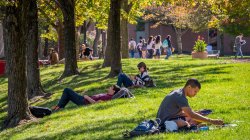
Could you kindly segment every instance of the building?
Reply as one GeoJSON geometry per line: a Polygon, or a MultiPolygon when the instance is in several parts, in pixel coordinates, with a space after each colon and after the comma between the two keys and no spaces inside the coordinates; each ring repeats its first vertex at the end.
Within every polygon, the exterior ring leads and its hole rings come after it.
{"type": "MultiPolygon", "coordinates": [[[[234,36],[227,34],[223,34],[223,38],[217,31],[218,30],[211,29],[209,30],[198,33],[195,33],[191,31],[187,31],[182,37],[183,54],[184,53],[191,53],[193,49],[193,47],[198,36],[202,36],[206,42],[207,44],[211,44],[212,45],[214,50],[219,50],[223,51],[225,55],[234,55],[235,53],[233,52],[234,48],[233,49],[234,44],[235,36],[234,36]],[[225,48],[222,50],[222,44],[225,48]],[[224,41],[222,43],[221,39],[222,40],[224,41]]],[[[152,35],[152,36],[161,35],[163,40],[167,35],[172,35],[172,42],[173,46],[177,49],[177,45],[176,36],[174,31],[170,26],[166,26],[162,25],[157,27],[158,28],[152,28],[150,27],[154,24],[150,23],[144,23],[146,24],[139,25],[141,27],[138,27],[138,25],[134,25],[129,24],[128,26],[129,38],[136,38],[137,43],[138,41],[140,36],[144,37],[147,40],[148,37],[152,35]]],[[[242,46],[243,55],[250,55],[250,44],[249,46],[250,41],[250,37],[243,37],[244,41],[245,39],[247,43],[243,48],[242,46]]]]}

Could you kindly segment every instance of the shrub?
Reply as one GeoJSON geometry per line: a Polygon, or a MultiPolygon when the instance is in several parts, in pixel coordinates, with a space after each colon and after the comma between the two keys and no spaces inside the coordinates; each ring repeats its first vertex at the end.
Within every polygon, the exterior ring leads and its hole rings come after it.
{"type": "Polygon", "coordinates": [[[198,39],[196,40],[198,41],[196,41],[194,46],[193,49],[195,52],[204,52],[206,49],[207,44],[206,44],[204,40],[198,39]]]}

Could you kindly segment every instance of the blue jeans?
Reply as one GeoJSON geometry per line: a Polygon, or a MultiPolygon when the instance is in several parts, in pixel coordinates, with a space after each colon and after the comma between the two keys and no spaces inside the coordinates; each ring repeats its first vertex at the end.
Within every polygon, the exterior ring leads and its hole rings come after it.
{"type": "Polygon", "coordinates": [[[243,56],[242,52],[241,47],[237,47],[236,49],[236,53],[235,57],[236,59],[238,55],[240,55],[242,59],[243,57],[243,56]]]}
{"type": "Polygon", "coordinates": [[[133,85],[133,83],[131,79],[125,74],[124,73],[120,73],[118,76],[118,78],[117,85],[121,87],[122,85],[122,83],[125,87],[129,87],[133,85]]]}
{"type": "Polygon", "coordinates": [[[153,54],[154,50],[152,49],[148,49],[147,52],[148,50],[148,54],[147,58],[152,59],[153,58],[153,54]]]}
{"type": "Polygon", "coordinates": [[[166,56],[165,59],[168,59],[172,54],[172,49],[169,47],[168,47],[166,52],[166,56]]]}
{"type": "Polygon", "coordinates": [[[69,101],[71,101],[77,105],[84,105],[84,97],[78,94],[71,89],[67,88],[65,88],[57,106],[61,108],[63,108],[67,105],[69,101]]]}
{"type": "Polygon", "coordinates": [[[131,58],[134,58],[134,55],[135,51],[133,50],[128,51],[130,52],[131,58]]]}

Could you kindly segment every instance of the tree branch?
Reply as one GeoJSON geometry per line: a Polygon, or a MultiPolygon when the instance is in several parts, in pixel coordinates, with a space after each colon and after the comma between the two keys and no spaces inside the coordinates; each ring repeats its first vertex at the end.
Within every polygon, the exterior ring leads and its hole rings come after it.
{"type": "Polygon", "coordinates": [[[57,28],[57,25],[52,22],[48,16],[42,9],[38,8],[38,9],[40,12],[46,19],[54,28],[57,28]]]}

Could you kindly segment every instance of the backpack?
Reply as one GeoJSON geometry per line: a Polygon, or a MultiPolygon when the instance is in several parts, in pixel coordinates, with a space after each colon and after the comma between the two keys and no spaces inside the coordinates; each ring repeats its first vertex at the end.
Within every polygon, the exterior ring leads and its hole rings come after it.
{"type": "Polygon", "coordinates": [[[143,86],[148,87],[156,87],[156,85],[152,79],[148,80],[150,81],[145,81],[145,85],[143,86]]]}
{"type": "Polygon", "coordinates": [[[124,137],[129,138],[139,136],[146,135],[159,134],[160,130],[159,132],[159,122],[158,122],[154,120],[146,120],[142,122],[139,125],[131,131],[129,132],[130,131],[125,131],[123,134],[124,137]]]}
{"type": "Polygon", "coordinates": [[[134,95],[126,88],[121,88],[121,90],[116,93],[116,94],[112,96],[112,99],[123,98],[134,98],[134,95]]]}
{"type": "Polygon", "coordinates": [[[43,118],[43,117],[51,114],[52,113],[51,109],[43,107],[31,106],[29,108],[32,115],[38,118],[43,118]]]}
{"type": "Polygon", "coordinates": [[[163,48],[167,48],[168,46],[168,41],[166,40],[164,40],[162,46],[163,48]]]}

